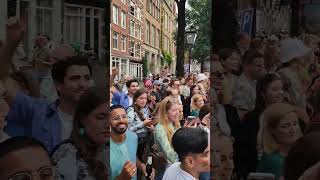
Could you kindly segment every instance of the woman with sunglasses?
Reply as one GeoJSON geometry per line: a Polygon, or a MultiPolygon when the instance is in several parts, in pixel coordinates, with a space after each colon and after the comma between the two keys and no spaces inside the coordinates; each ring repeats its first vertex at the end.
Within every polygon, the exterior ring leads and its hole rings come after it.
{"type": "Polygon", "coordinates": [[[104,94],[105,90],[101,91],[98,89],[89,89],[81,98],[75,112],[74,119],[73,130],[70,139],[57,146],[52,155],[52,160],[57,171],[57,179],[62,180],[82,179],[83,180],[107,180],[108,178],[107,168],[106,145],[108,142],[110,135],[110,126],[108,122],[107,104],[108,102],[104,94]]]}

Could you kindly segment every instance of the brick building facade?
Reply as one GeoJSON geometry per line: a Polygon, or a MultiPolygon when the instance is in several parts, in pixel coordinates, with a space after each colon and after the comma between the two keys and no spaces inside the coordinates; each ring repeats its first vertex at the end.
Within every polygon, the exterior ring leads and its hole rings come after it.
{"type": "Polygon", "coordinates": [[[161,61],[160,39],[161,29],[160,18],[161,0],[144,0],[145,23],[144,44],[143,46],[144,52],[148,62],[148,70],[152,73],[160,73],[161,61]]]}

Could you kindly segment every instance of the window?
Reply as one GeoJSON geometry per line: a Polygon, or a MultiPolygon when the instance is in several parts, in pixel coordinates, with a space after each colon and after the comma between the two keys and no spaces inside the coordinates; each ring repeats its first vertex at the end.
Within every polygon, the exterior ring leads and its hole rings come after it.
{"type": "Polygon", "coordinates": [[[158,47],[160,47],[160,31],[161,30],[157,29],[156,40],[156,47],[160,48],[158,47]]]}
{"type": "Polygon", "coordinates": [[[134,76],[134,78],[141,79],[142,77],[142,64],[134,63],[135,62],[130,62],[130,71],[129,69],[130,74],[134,76]]]}
{"type": "Polygon", "coordinates": [[[140,25],[137,25],[137,32],[136,37],[141,40],[142,36],[141,27],[140,25]]]}
{"type": "Polygon", "coordinates": [[[150,25],[149,21],[146,20],[146,32],[145,36],[146,38],[146,43],[150,43],[150,25]]]}
{"type": "Polygon", "coordinates": [[[154,14],[154,6],[152,2],[151,7],[151,12],[150,13],[152,17],[154,14]]]}
{"type": "Polygon", "coordinates": [[[37,6],[46,7],[52,7],[53,5],[53,4],[52,0],[37,0],[37,6]]]}
{"type": "Polygon", "coordinates": [[[130,56],[134,57],[135,44],[134,41],[131,41],[130,44],[130,56]]]}
{"type": "Polygon", "coordinates": [[[168,24],[168,15],[165,11],[164,16],[164,26],[167,30],[168,28],[167,29],[168,24]]]}
{"type": "Polygon", "coordinates": [[[169,31],[170,22],[170,18],[168,14],[166,12],[167,18],[166,26],[167,25],[166,27],[169,31]]]}
{"type": "Polygon", "coordinates": [[[122,51],[126,52],[126,37],[124,34],[121,39],[122,45],[122,51]]]}
{"type": "Polygon", "coordinates": [[[135,5],[133,1],[131,1],[130,4],[130,14],[133,16],[136,14],[134,13],[135,11],[135,5]]]}
{"type": "Polygon", "coordinates": [[[113,49],[118,49],[118,34],[119,33],[115,32],[113,34],[113,49]]]}
{"type": "Polygon", "coordinates": [[[141,45],[140,44],[136,44],[136,52],[135,57],[141,58],[139,57],[141,57],[140,51],[141,53],[141,45]]]}
{"type": "Polygon", "coordinates": [[[156,35],[155,32],[156,34],[156,29],[154,25],[152,25],[151,34],[151,43],[154,47],[155,45],[156,38],[155,40],[156,37],[156,35]]]}
{"type": "Polygon", "coordinates": [[[118,15],[119,11],[118,6],[117,8],[114,4],[113,6],[113,23],[118,25],[118,16],[119,14],[118,15]]]}
{"type": "Polygon", "coordinates": [[[37,33],[42,33],[46,34],[51,37],[52,37],[53,33],[52,31],[53,27],[53,9],[49,8],[44,8],[40,7],[36,9],[36,29],[37,33]]]}
{"type": "Polygon", "coordinates": [[[147,12],[149,12],[151,15],[151,4],[152,4],[151,0],[147,0],[146,4],[146,8],[147,12]]]}
{"type": "Polygon", "coordinates": [[[135,25],[135,24],[133,20],[130,20],[130,35],[134,37],[135,35],[135,27],[134,29],[135,25]]]}
{"type": "Polygon", "coordinates": [[[137,19],[141,21],[141,9],[138,7],[137,6],[136,17],[137,19]]]}
{"type": "Polygon", "coordinates": [[[122,16],[121,21],[121,27],[125,29],[126,29],[126,14],[123,10],[121,13],[121,18],[122,16]]]}

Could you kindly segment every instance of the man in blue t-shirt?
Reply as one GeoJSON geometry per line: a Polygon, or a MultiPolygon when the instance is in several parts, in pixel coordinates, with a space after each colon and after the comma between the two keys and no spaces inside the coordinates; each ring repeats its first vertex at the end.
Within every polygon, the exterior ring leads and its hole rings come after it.
{"type": "MultiPolygon", "coordinates": [[[[127,115],[125,109],[120,105],[115,105],[110,108],[111,114],[110,112],[111,118],[111,130],[110,153],[111,180],[137,180],[137,166],[145,176],[146,174],[146,165],[141,162],[137,157],[138,137],[134,132],[127,131],[128,123],[127,115]]],[[[153,177],[150,178],[153,179],[153,177]]]]}

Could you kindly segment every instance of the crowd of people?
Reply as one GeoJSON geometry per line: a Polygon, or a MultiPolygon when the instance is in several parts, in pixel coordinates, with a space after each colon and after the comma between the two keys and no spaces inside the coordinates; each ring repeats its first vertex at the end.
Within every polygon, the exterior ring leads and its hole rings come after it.
{"type": "Polygon", "coordinates": [[[73,179],[100,180],[107,180],[109,176],[109,149],[110,125],[106,87],[95,86],[92,79],[92,68],[87,57],[77,55],[70,45],[64,44],[58,44],[54,47],[49,37],[41,34],[36,37],[31,60],[21,58],[17,54],[23,55],[19,49],[24,36],[25,26],[24,20],[13,17],[8,20],[6,40],[0,47],[0,162],[0,179],[9,179],[13,180],[24,179],[54,179],[69,180],[73,179]]]}
{"type": "Polygon", "coordinates": [[[210,119],[209,90],[210,87],[209,72],[197,73],[192,73],[185,77],[180,79],[168,73],[168,67],[164,67],[159,74],[154,74],[142,80],[136,79],[132,76],[120,75],[117,68],[112,68],[111,78],[110,95],[111,113],[110,166],[112,179],[142,179],[146,177],[151,179],[162,180],[177,180],[196,179],[205,180],[210,179],[210,145],[209,147],[210,119]],[[149,175],[146,171],[146,165],[148,161],[148,157],[152,157],[153,172],[149,175]]]}
{"type": "Polygon", "coordinates": [[[253,39],[245,33],[239,33],[236,39],[237,49],[226,48],[218,50],[211,57],[211,72],[189,73],[184,77],[177,77],[169,72],[169,67],[162,67],[159,74],[152,74],[142,80],[128,75],[119,74],[116,67],[112,68],[110,83],[110,100],[106,96],[107,89],[96,87],[92,79],[92,68],[86,57],[78,56],[74,49],[67,44],[53,45],[48,36],[42,34],[36,37],[32,60],[27,63],[21,48],[21,42],[24,36],[24,22],[12,17],[8,23],[6,42],[0,42],[0,179],[31,179],[35,175],[39,175],[41,179],[130,180],[140,179],[151,180],[238,180],[268,178],[278,180],[312,180],[319,179],[320,165],[319,147],[317,142],[320,117],[319,100],[320,90],[320,40],[317,36],[308,34],[298,37],[290,37],[287,33],[280,36],[258,37],[253,39]]]}
{"type": "Polygon", "coordinates": [[[315,140],[310,137],[317,137],[308,134],[317,130],[317,122],[319,122],[319,98],[320,87],[319,44],[320,40],[317,36],[309,34],[298,37],[292,37],[287,34],[276,36],[251,38],[247,33],[239,33],[236,39],[237,49],[226,48],[216,51],[212,56],[211,68],[212,90],[211,106],[213,107],[213,113],[211,118],[212,126],[214,156],[211,161],[213,178],[217,180],[250,179],[268,178],[278,180],[295,180],[299,178],[316,177],[316,170],[320,170],[318,166],[310,168],[320,160],[311,158],[302,161],[304,154],[313,152],[311,156],[318,157],[316,151],[306,149],[317,146],[315,140]],[[301,146],[309,143],[309,146],[301,146]]]}

